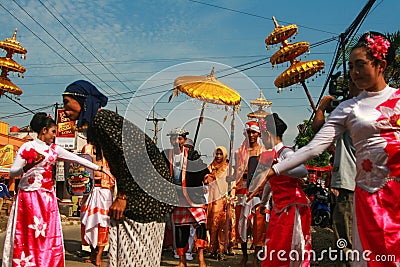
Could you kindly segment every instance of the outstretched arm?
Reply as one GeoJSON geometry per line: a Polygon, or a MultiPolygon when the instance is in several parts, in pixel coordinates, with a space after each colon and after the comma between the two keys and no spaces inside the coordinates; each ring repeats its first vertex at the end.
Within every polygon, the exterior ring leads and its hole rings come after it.
{"type": "Polygon", "coordinates": [[[58,159],[60,159],[66,161],[75,162],[80,164],[88,168],[95,170],[102,170],[101,166],[99,166],[96,164],[71,152],[70,152],[59,146],[56,146],[56,151],[58,154],[58,159]]]}

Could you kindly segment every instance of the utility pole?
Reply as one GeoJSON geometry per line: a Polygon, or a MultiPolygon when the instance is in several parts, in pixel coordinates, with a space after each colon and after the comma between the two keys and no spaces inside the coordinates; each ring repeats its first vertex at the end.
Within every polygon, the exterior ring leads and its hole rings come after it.
{"type": "Polygon", "coordinates": [[[146,118],[147,121],[153,121],[154,125],[154,134],[153,141],[157,146],[158,136],[159,129],[158,126],[158,122],[161,121],[166,121],[166,119],[164,118],[156,118],[155,115],[154,106],[153,104],[153,109],[152,114],[153,112],[152,118],[146,118]]]}

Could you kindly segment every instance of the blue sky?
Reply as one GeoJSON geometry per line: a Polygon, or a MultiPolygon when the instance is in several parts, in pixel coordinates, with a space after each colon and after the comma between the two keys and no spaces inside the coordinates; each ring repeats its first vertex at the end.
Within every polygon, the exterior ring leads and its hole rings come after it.
{"type": "MultiPolygon", "coordinates": [[[[129,1],[117,0],[81,1],[10,0],[1,2],[0,10],[1,40],[12,36],[14,29],[18,28],[17,40],[28,50],[27,60],[14,58],[28,69],[24,79],[10,77],[24,92],[17,101],[32,110],[40,109],[54,115],[54,103],[62,103],[61,94],[67,85],[78,79],[90,80],[109,97],[108,108],[123,114],[128,111],[135,123],[142,124],[145,131],[152,135],[152,124],[143,124],[154,106],[157,117],[166,117],[168,122],[160,124],[161,132],[159,137],[164,143],[167,131],[183,121],[193,137],[196,120],[201,104],[181,96],[166,104],[175,77],[190,75],[205,75],[215,66],[216,77],[238,91],[243,96],[242,107],[238,114],[236,137],[236,148],[244,138],[239,134],[247,113],[251,112],[247,102],[258,97],[258,89],[262,90],[264,97],[272,101],[272,111],[279,113],[290,126],[284,140],[290,145],[297,133],[296,126],[311,115],[311,108],[302,87],[297,85],[284,89],[279,95],[273,83],[274,79],[286,68],[285,64],[272,69],[270,63],[255,67],[278,50],[265,50],[264,39],[275,29],[271,17],[275,16],[280,25],[297,24],[299,28],[295,41],[309,41],[311,45],[338,35],[346,29],[361,10],[367,1],[229,1],[192,1],[188,0],[168,1],[129,1]],[[251,68],[240,73],[232,74],[232,66],[239,70],[251,68]],[[15,16],[10,15],[5,8],[15,16]]],[[[361,27],[359,33],[369,30],[392,32],[399,30],[398,17],[400,2],[396,0],[377,0],[361,27]]],[[[31,113],[19,114],[26,111],[5,97],[0,99],[0,120],[19,126],[28,125],[31,113]]],[[[207,143],[207,136],[219,135],[212,123],[224,126],[225,132],[229,131],[229,122],[222,123],[226,112],[220,107],[209,106],[205,114],[211,122],[202,124],[199,138],[207,143]]],[[[333,41],[326,44],[313,47],[303,60],[322,59],[325,63],[325,72],[329,70],[337,42],[333,41]]],[[[318,99],[326,78],[324,74],[306,83],[314,101],[318,99]]],[[[228,144],[226,139],[209,142],[228,144]]]]}

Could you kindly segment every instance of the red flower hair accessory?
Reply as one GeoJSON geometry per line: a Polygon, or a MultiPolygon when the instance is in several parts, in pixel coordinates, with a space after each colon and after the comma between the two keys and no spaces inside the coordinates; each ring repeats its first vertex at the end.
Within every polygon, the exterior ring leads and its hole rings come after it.
{"type": "Polygon", "coordinates": [[[266,120],[262,119],[260,119],[259,122],[259,127],[261,132],[266,132],[267,130],[267,124],[266,120]]]}
{"type": "Polygon", "coordinates": [[[34,163],[37,157],[37,151],[36,153],[35,149],[31,148],[28,150],[26,150],[22,151],[21,156],[22,158],[26,160],[28,164],[34,163]]]}
{"type": "Polygon", "coordinates": [[[386,56],[388,49],[390,46],[390,42],[383,37],[377,35],[372,38],[369,36],[368,36],[365,38],[368,44],[367,46],[371,51],[374,57],[380,60],[382,60],[382,58],[386,56]]]}

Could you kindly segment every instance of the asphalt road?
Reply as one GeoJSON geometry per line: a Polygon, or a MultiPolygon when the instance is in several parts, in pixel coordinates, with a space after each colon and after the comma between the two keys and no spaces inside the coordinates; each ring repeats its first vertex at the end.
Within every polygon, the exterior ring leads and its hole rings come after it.
{"type": "MultiPolygon", "coordinates": [[[[84,260],[89,258],[81,258],[77,256],[77,251],[79,251],[81,247],[80,234],[80,225],[75,224],[73,225],[63,225],[63,229],[65,250],[66,267],[88,267],[95,266],[89,263],[84,263],[84,260]]],[[[241,255],[237,255],[233,256],[227,256],[227,261],[219,261],[212,259],[207,258],[206,261],[209,267],[231,267],[238,266],[240,259],[241,255]]],[[[176,259],[174,259],[171,251],[164,251],[162,256],[161,267],[169,267],[176,266],[180,262],[176,259]]],[[[0,235],[0,264],[1,262],[4,243],[4,238],[5,234],[3,231],[0,235]]],[[[188,261],[187,267],[192,267],[199,266],[196,259],[192,261],[188,261]]],[[[250,256],[247,266],[252,266],[252,257],[250,256]]],[[[105,257],[103,261],[103,267],[107,266],[107,258],[105,257]]],[[[235,252],[239,253],[241,250],[236,250],[235,252]]],[[[144,267],[150,267],[149,265],[144,267]]],[[[253,251],[249,251],[250,253],[253,251]]]]}

